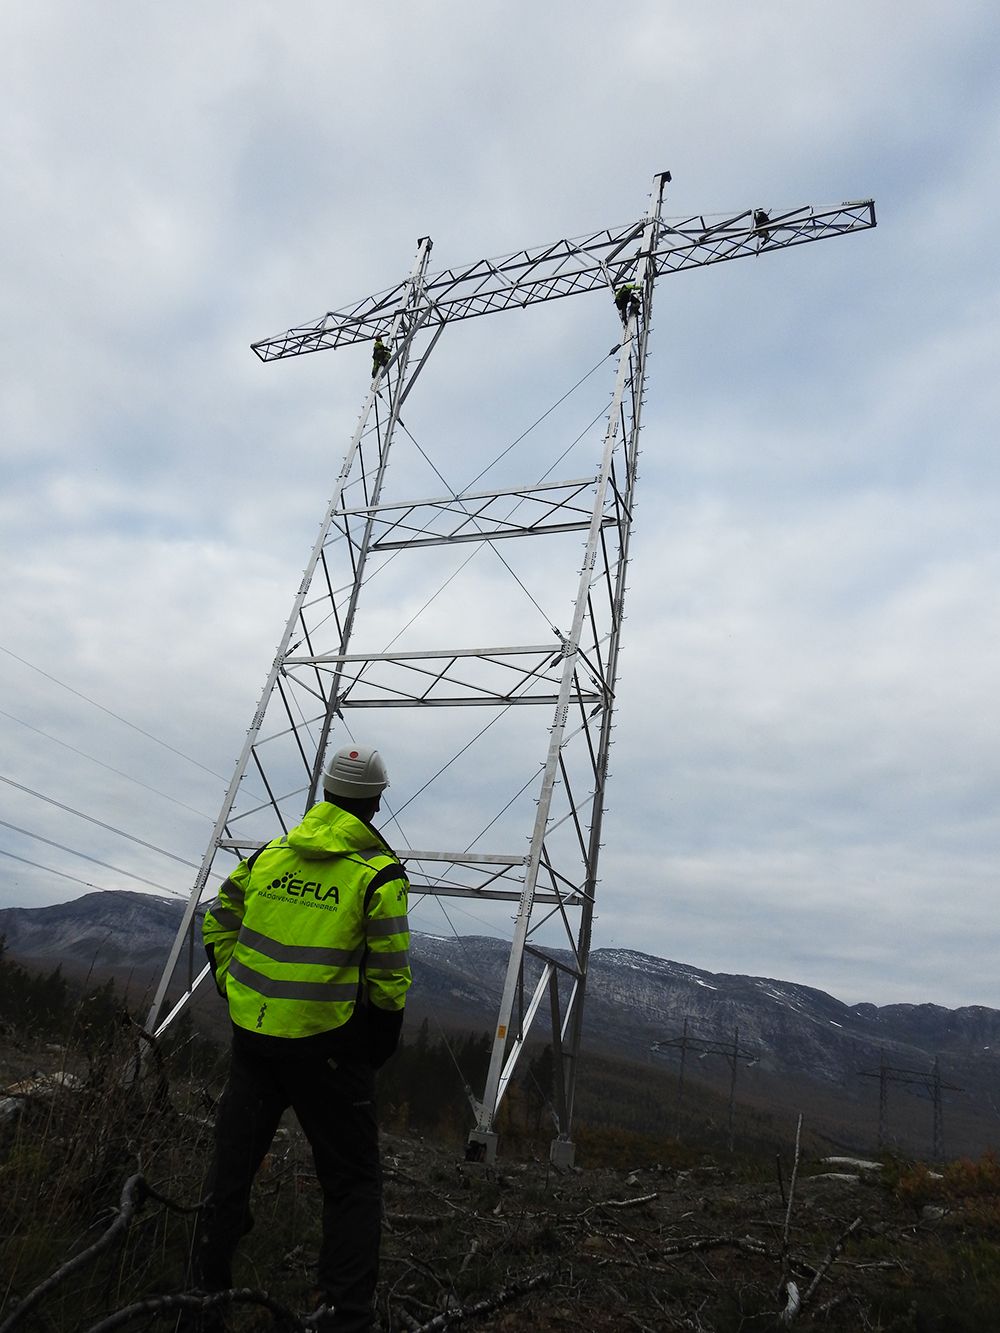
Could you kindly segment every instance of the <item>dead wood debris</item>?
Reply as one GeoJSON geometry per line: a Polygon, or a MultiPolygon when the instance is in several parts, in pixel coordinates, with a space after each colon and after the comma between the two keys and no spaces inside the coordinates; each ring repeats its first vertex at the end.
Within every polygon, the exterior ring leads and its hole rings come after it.
{"type": "Polygon", "coordinates": [[[435,1333],[467,1320],[491,1313],[539,1288],[552,1280],[552,1270],[546,1270],[530,1277],[512,1282],[488,1297],[464,1306],[459,1305],[440,1314],[413,1329],[411,1333],[435,1333]]]}
{"type": "MultiPolygon", "coordinates": [[[[456,1169],[445,1148],[402,1141],[386,1185],[386,1223],[379,1305],[382,1333],[433,1333],[461,1326],[482,1333],[568,1329],[583,1323],[595,1333],[654,1332],[668,1328],[714,1333],[725,1301],[780,1325],[812,1324],[822,1316],[829,1333],[858,1329],[877,1283],[904,1279],[917,1265],[920,1228],[891,1210],[891,1197],[874,1182],[820,1197],[801,1186],[800,1120],[791,1175],[784,1190],[726,1167],[624,1172],[607,1169],[556,1175],[539,1166],[471,1177],[456,1169]],[[861,1234],[914,1246],[911,1251],[844,1259],[847,1247],[861,1234]]],[[[271,1290],[243,1287],[209,1296],[191,1292],[149,1296],[105,1315],[88,1333],[112,1333],[130,1324],[167,1329],[179,1311],[226,1307],[236,1330],[270,1320],[279,1328],[311,1333],[309,1317],[297,1312],[315,1251],[307,1244],[294,1273],[261,1271],[271,1290]]],[[[135,1174],[125,1182],[117,1212],[98,1242],[57,1269],[10,1311],[0,1333],[8,1333],[73,1273],[122,1240],[145,1204],[175,1207],[135,1174]]]]}

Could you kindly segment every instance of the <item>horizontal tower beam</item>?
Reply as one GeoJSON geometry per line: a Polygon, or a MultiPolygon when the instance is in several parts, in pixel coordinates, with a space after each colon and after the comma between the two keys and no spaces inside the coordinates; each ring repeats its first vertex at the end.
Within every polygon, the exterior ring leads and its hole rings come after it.
{"type": "MultiPolygon", "coordinates": [[[[758,210],[750,209],[721,220],[706,215],[658,222],[651,251],[644,249],[645,220],[612,229],[450,269],[429,277],[422,294],[427,324],[432,326],[600,289],[607,291],[634,277],[640,263],[652,254],[655,277],[869,229],[876,225],[874,201],[867,199],[819,209],[806,206],[763,218],[758,210]]],[[[372,340],[394,319],[407,317],[412,286],[408,280],[343,309],[252,344],[252,350],[265,362],[372,340]]]]}

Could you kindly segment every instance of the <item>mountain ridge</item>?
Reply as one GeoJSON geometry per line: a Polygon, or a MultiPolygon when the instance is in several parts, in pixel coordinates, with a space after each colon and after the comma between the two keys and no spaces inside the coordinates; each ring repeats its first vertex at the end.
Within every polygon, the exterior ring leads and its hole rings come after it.
{"type": "MultiPolygon", "coordinates": [[[[818,988],[774,978],[713,972],[639,951],[613,947],[591,951],[584,1018],[584,1048],[680,1072],[681,1059],[687,1057],[686,1075],[725,1091],[734,1075],[729,1059],[705,1061],[705,1046],[718,1056],[731,1045],[739,1052],[739,1101],[783,1114],[806,1102],[847,1140],[871,1146],[876,1130],[880,1066],[911,1071],[911,1084],[891,1088],[893,1130],[902,1142],[926,1140],[934,1068],[946,1065],[949,1138],[963,1152],[981,1152],[999,1137],[994,1097],[1000,1084],[1000,1011],[977,1005],[950,1009],[936,1004],[848,1005],[818,988]]],[[[185,908],[181,901],[123,890],[92,892],[62,905],[0,909],[0,933],[12,958],[37,967],[63,966],[79,973],[114,976],[133,992],[155,985],[185,908]]],[[[413,932],[412,953],[415,982],[408,1005],[411,1021],[432,1020],[444,1029],[493,1031],[509,956],[508,942],[488,936],[445,937],[413,932]]],[[[208,987],[195,1005],[218,1031],[225,1028],[225,1013],[208,987]]],[[[543,964],[536,958],[526,959],[526,991],[543,964]]],[[[195,973],[204,962],[197,946],[183,958],[195,973]]],[[[548,1025],[543,1025],[537,1040],[548,1041],[548,1025]]]]}

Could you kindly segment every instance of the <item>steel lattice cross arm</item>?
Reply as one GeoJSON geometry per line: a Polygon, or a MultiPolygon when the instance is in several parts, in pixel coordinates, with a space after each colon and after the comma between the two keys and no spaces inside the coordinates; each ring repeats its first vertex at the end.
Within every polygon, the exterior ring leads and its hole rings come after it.
{"type": "Polygon", "coordinates": [[[893,1067],[885,1065],[878,1069],[858,1071],[859,1076],[883,1080],[887,1082],[921,1086],[928,1091],[933,1091],[936,1086],[943,1090],[963,1092],[965,1089],[943,1080],[937,1068],[930,1072],[893,1067]]]}
{"type": "MultiPolygon", "coordinates": [[[[633,277],[638,264],[645,260],[644,219],[628,225],[450,269],[428,277],[425,287],[426,323],[436,325],[595,290],[614,288],[633,277]]],[[[655,277],[869,229],[876,225],[874,201],[867,199],[819,209],[806,206],[770,216],[752,208],[720,220],[704,215],[659,222],[652,249],[655,277]]],[[[412,285],[407,281],[314,321],[252,344],[253,351],[265,362],[371,340],[406,309],[412,285]]]]}
{"type": "Polygon", "coordinates": [[[727,1042],[692,1038],[686,1035],[677,1038],[656,1040],[651,1048],[655,1050],[679,1049],[707,1055],[720,1055],[729,1060],[740,1059],[755,1061],[760,1058],[760,1052],[738,1046],[732,1041],[727,1042]]]}

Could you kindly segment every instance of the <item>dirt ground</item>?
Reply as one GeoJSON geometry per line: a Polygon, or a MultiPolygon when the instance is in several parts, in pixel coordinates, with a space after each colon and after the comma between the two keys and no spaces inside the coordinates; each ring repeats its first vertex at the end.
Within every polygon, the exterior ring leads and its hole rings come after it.
{"type": "Polygon", "coordinates": [[[555,1170],[540,1162],[472,1166],[432,1146],[396,1138],[386,1141],[387,1228],[383,1252],[382,1328],[397,1332],[462,1326],[486,1333],[571,1330],[725,1333],[788,1327],[847,1331],[935,1329],[934,1317],[917,1323],[917,1297],[930,1280],[941,1250],[959,1237],[965,1221],[939,1208],[903,1203],[881,1177],[884,1172],[841,1161],[801,1162],[792,1190],[790,1153],[780,1180],[776,1162],[768,1179],[750,1165],[706,1160],[688,1169],[555,1170]]]}
{"type": "MultiPolygon", "coordinates": [[[[449,1328],[491,1333],[675,1333],[741,1333],[788,1328],[846,1333],[994,1333],[1000,1325],[1000,1166],[968,1164],[965,1195],[950,1194],[926,1168],[801,1156],[796,1170],[793,1142],[778,1158],[703,1155],[689,1145],[668,1164],[554,1169],[546,1160],[500,1156],[495,1165],[466,1163],[458,1146],[401,1134],[384,1134],[385,1217],[378,1308],[380,1333],[428,1333],[449,1328]]],[[[64,1088],[54,1103],[33,1097],[18,1124],[18,1153],[4,1164],[5,1182],[30,1181],[57,1152],[71,1164],[107,1141],[108,1189],[116,1198],[124,1176],[136,1168],[180,1204],[196,1202],[211,1130],[211,1114],[180,1114],[167,1104],[129,1138],[128,1116],[99,1114],[85,1131],[75,1103],[81,1094],[64,1088]],[[36,1127],[46,1151],[35,1169],[30,1149],[36,1127]]],[[[293,1122],[258,1178],[259,1220],[243,1246],[243,1281],[274,1296],[303,1333],[322,1206],[308,1148],[293,1122]]],[[[97,1327],[93,1314],[80,1323],[86,1295],[104,1313],[129,1303],[123,1287],[113,1304],[97,1288],[84,1294],[77,1277],[59,1291],[78,1304],[41,1308],[22,1324],[32,1332],[97,1327]]],[[[140,1251],[146,1264],[162,1249],[162,1272],[174,1273],[190,1222],[167,1211],[148,1220],[157,1243],[140,1251]]],[[[276,1326],[266,1308],[233,1306],[226,1319],[233,1333],[263,1333],[276,1326]]],[[[139,1295],[165,1290],[162,1276],[135,1263],[131,1279],[139,1295]]],[[[25,1052],[13,1049],[0,1064],[0,1086],[26,1074],[25,1052]]],[[[8,1199],[14,1230],[5,1238],[13,1254],[19,1229],[31,1224],[8,1199]]],[[[26,1269],[11,1294],[23,1296],[35,1280],[26,1269]]],[[[162,1315],[129,1326],[171,1328],[162,1315]]],[[[59,1251],[38,1270],[52,1269],[59,1251]]]]}

